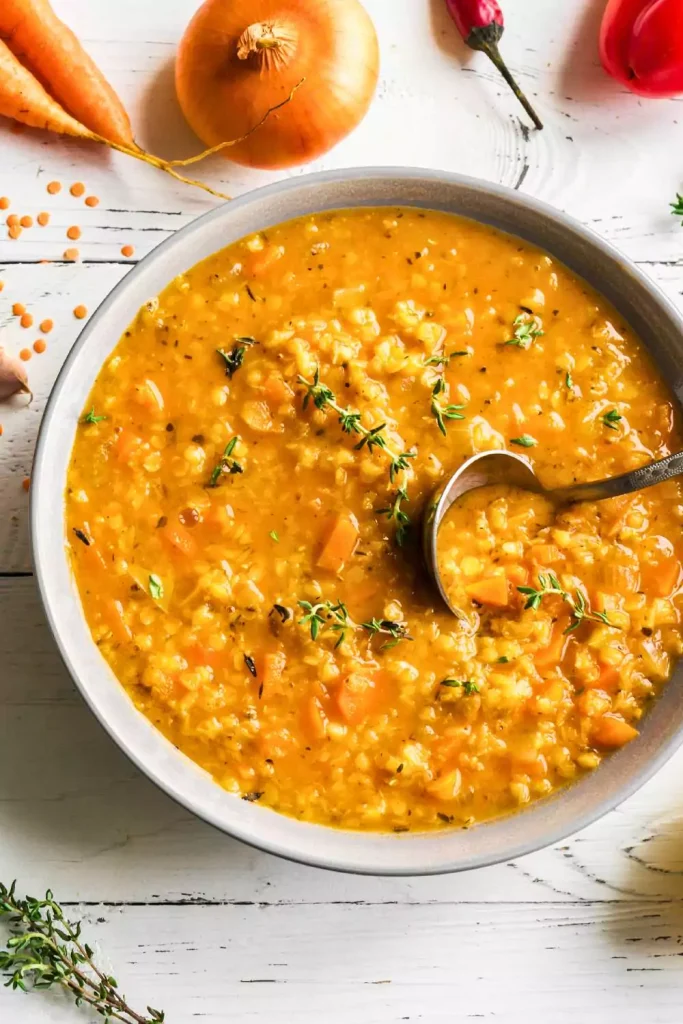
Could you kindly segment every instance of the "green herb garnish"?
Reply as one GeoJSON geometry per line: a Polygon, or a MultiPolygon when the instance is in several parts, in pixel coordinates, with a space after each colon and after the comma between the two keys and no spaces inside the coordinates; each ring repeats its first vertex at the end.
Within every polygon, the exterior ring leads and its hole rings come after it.
{"type": "Polygon", "coordinates": [[[500,664],[505,664],[509,663],[509,658],[505,656],[502,656],[497,659],[497,663],[500,664]]]}
{"type": "Polygon", "coordinates": [[[412,641],[413,637],[408,632],[407,626],[399,623],[384,619],[380,620],[374,618],[369,621],[361,623],[361,627],[370,633],[371,637],[378,634],[384,634],[393,638],[382,645],[382,649],[386,649],[394,647],[402,640],[412,641]]]}
{"type": "Polygon", "coordinates": [[[454,688],[463,688],[464,694],[469,695],[481,692],[479,686],[471,680],[457,680],[452,678],[448,678],[441,681],[439,685],[454,688]]]}
{"type": "MultiPolygon", "coordinates": [[[[306,409],[311,401],[316,408],[323,411],[329,408],[337,414],[338,421],[344,433],[361,435],[361,440],[354,445],[354,450],[362,450],[365,446],[370,453],[376,448],[385,452],[389,458],[389,480],[393,485],[398,474],[409,468],[409,460],[416,457],[416,452],[406,451],[398,453],[391,450],[385,437],[386,423],[367,429],[361,422],[361,413],[349,407],[345,409],[339,405],[332,390],[326,385],[320,382],[319,368],[317,366],[312,381],[299,374],[296,381],[307,389],[303,399],[303,408],[306,409]]],[[[397,541],[400,545],[403,541],[397,537],[397,541]]]]}
{"type": "Polygon", "coordinates": [[[621,414],[615,409],[610,410],[601,417],[603,424],[610,429],[614,430],[618,430],[617,424],[622,418],[621,414]]]}
{"type": "Polygon", "coordinates": [[[435,355],[425,359],[423,364],[426,366],[444,366],[448,364],[452,358],[457,357],[470,355],[470,350],[457,350],[447,354],[435,355]]]}
{"type": "Polygon", "coordinates": [[[107,419],[107,416],[103,415],[95,415],[94,407],[85,415],[84,415],[81,421],[84,424],[96,424],[103,421],[107,419]]]}
{"type": "Polygon", "coordinates": [[[505,342],[504,345],[518,347],[525,350],[530,347],[534,339],[543,335],[542,323],[540,318],[526,312],[522,312],[517,316],[513,322],[513,337],[505,342]]]}
{"type": "Polygon", "coordinates": [[[274,530],[273,530],[269,532],[269,536],[274,542],[278,543],[280,539],[278,533],[274,530]]]}
{"type": "Polygon", "coordinates": [[[527,448],[535,446],[538,444],[537,440],[528,434],[523,434],[518,437],[510,439],[510,443],[527,448]]]}
{"type": "Polygon", "coordinates": [[[378,510],[378,515],[385,515],[389,520],[394,522],[396,526],[395,538],[399,547],[402,547],[406,542],[411,526],[411,520],[409,515],[405,512],[401,506],[403,502],[409,501],[408,495],[405,486],[397,490],[393,501],[390,506],[382,508],[378,510]]]}
{"type": "Polygon", "coordinates": [[[252,337],[247,336],[235,338],[235,343],[230,351],[220,348],[216,350],[224,361],[226,375],[232,378],[237,371],[242,365],[247,347],[253,346],[257,341],[252,337]]]}
{"type": "Polygon", "coordinates": [[[431,402],[431,413],[435,418],[440,431],[445,436],[447,433],[445,420],[464,420],[465,418],[461,411],[466,406],[454,404],[445,404],[439,400],[438,396],[445,393],[447,386],[443,376],[439,376],[433,386],[431,402]]]}
{"type": "Polygon", "coordinates": [[[568,634],[579,628],[583,621],[594,621],[613,626],[605,612],[591,612],[582,591],[577,589],[574,596],[562,588],[557,576],[552,572],[538,573],[538,589],[526,586],[520,586],[516,589],[527,598],[523,608],[537,610],[540,606],[543,598],[552,595],[558,596],[569,605],[572,611],[572,619],[564,633],[568,634]]]}
{"type": "Polygon", "coordinates": [[[568,370],[565,376],[565,386],[569,389],[574,389],[574,384],[573,377],[568,370]]]}
{"type": "Polygon", "coordinates": [[[216,487],[222,474],[232,475],[236,474],[240,474],[244,472],[242,465],[231,456],[239,440],[238,436],[234,436],[228,443],[225,448],[220,460],[212,472],[208,486],[211,487],[216,487]]]}
{"type": "Polygon", "coordinates": [[[343,643],[349,630],[365,630],[372,636],[379,634],[387,635],[392,639],[382,645],[382,649],[392,647],[402,640],[412,640],[405,625],[387,620],[373,619],[359,624],[351,620],[345,603],[326,601],[315,604],[305,601],[297,602],[306,614],[298,622],[309,627],[312,640],[316,640],[321,632],[327,628],[338,634],[335,649],[343,643]]]}
{"type": "Polygon", "coordinates": [[[670,203],[672,215],[677,216],[683,217],[683,196],[677,192],[676,197],[676,202],[670,203]]]}
{"type": "Polygon", "coordinates": [[[157,574],[150,574],[148,584],[150,596],[155,600],[159,600],[163,598],[164,591],[162,579],[157,574]]]}
{"type": "Polygon", "coordinates": [[[81,924],[68,921],[61,907],[48,889],[42,901],[29,896],[24,899],[16,897],[14,882],[9,888],[0,883],[0,917],[6,916],[11,928],[6,949],[0,950],[0,971],[10,974],[5,986],[26,991],[30,985],[35,990],[60,987],[70,993],[77,1006],[86,1005],[107,1021],[128,1024],[161,1024],[165,1019],[164,1012],[148,1006],[145,1017],[134,1011],[119,991],[116,979],[95,966],[93,949],[81,940],[81,924]]]}

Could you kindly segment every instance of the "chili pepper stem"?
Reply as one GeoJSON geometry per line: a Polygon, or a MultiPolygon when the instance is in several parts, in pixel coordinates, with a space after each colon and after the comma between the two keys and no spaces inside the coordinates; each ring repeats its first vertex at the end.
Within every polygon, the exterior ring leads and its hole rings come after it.
{"type": "Polygon", "coordinates": [[[509,86],[527,113],[537,130],[542,130],[544,126],[538,115],[510,72],[501,55],[497,44],[490,41],[478,40],[475,48],[486,54],[495,66],[509,86]]]}

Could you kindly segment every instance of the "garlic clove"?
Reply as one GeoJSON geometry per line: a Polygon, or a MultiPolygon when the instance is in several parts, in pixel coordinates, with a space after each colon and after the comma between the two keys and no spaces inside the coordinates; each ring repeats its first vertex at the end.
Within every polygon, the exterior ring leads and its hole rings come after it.
{"type": "Polygon", "coordinates": [[[27,373],[21,361],[7,352],[4,348],[0,346],[0,401],[6,401],[17,393],[32,395],[28,382],[27,373]]]}

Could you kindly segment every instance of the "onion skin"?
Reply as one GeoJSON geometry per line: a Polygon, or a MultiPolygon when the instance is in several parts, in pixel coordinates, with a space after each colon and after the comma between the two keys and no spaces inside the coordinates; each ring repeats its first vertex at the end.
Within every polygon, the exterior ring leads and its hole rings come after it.
{"type": "Polygon", "coordinates": [[[31,394],[26,371],[22,362],[8,353],[4,348],[0,347],[0,402],[6,401],[16,394],[31,394]]]}
{"type": "Polygon", "coordinates": [[[298,85],[296,95],[247,138],[224,153],[237,163],[267,169],[291,167],[319,157],[353,130],[367,112],[378,81],[379,49],[373,24],[358,0],[207,0],[192,19],[179,45],[176,64],[176,89],[183,113],[196,134],[210,147],[246,134],[262,117],[267,109],[285,100],[298,85]]]}

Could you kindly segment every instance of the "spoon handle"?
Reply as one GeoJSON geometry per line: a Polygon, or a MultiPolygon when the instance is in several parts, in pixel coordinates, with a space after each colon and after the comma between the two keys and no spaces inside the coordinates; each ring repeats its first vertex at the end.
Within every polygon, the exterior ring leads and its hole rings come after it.
{"type": "Polygon", "coordinates": [[[555,499],[561,502],[595,501],[626,494],[656,485],[673,477],[683,474],[683,453],[676,453],[624,474],[603,480],[556,489],[550,492],[555,499]]]}

